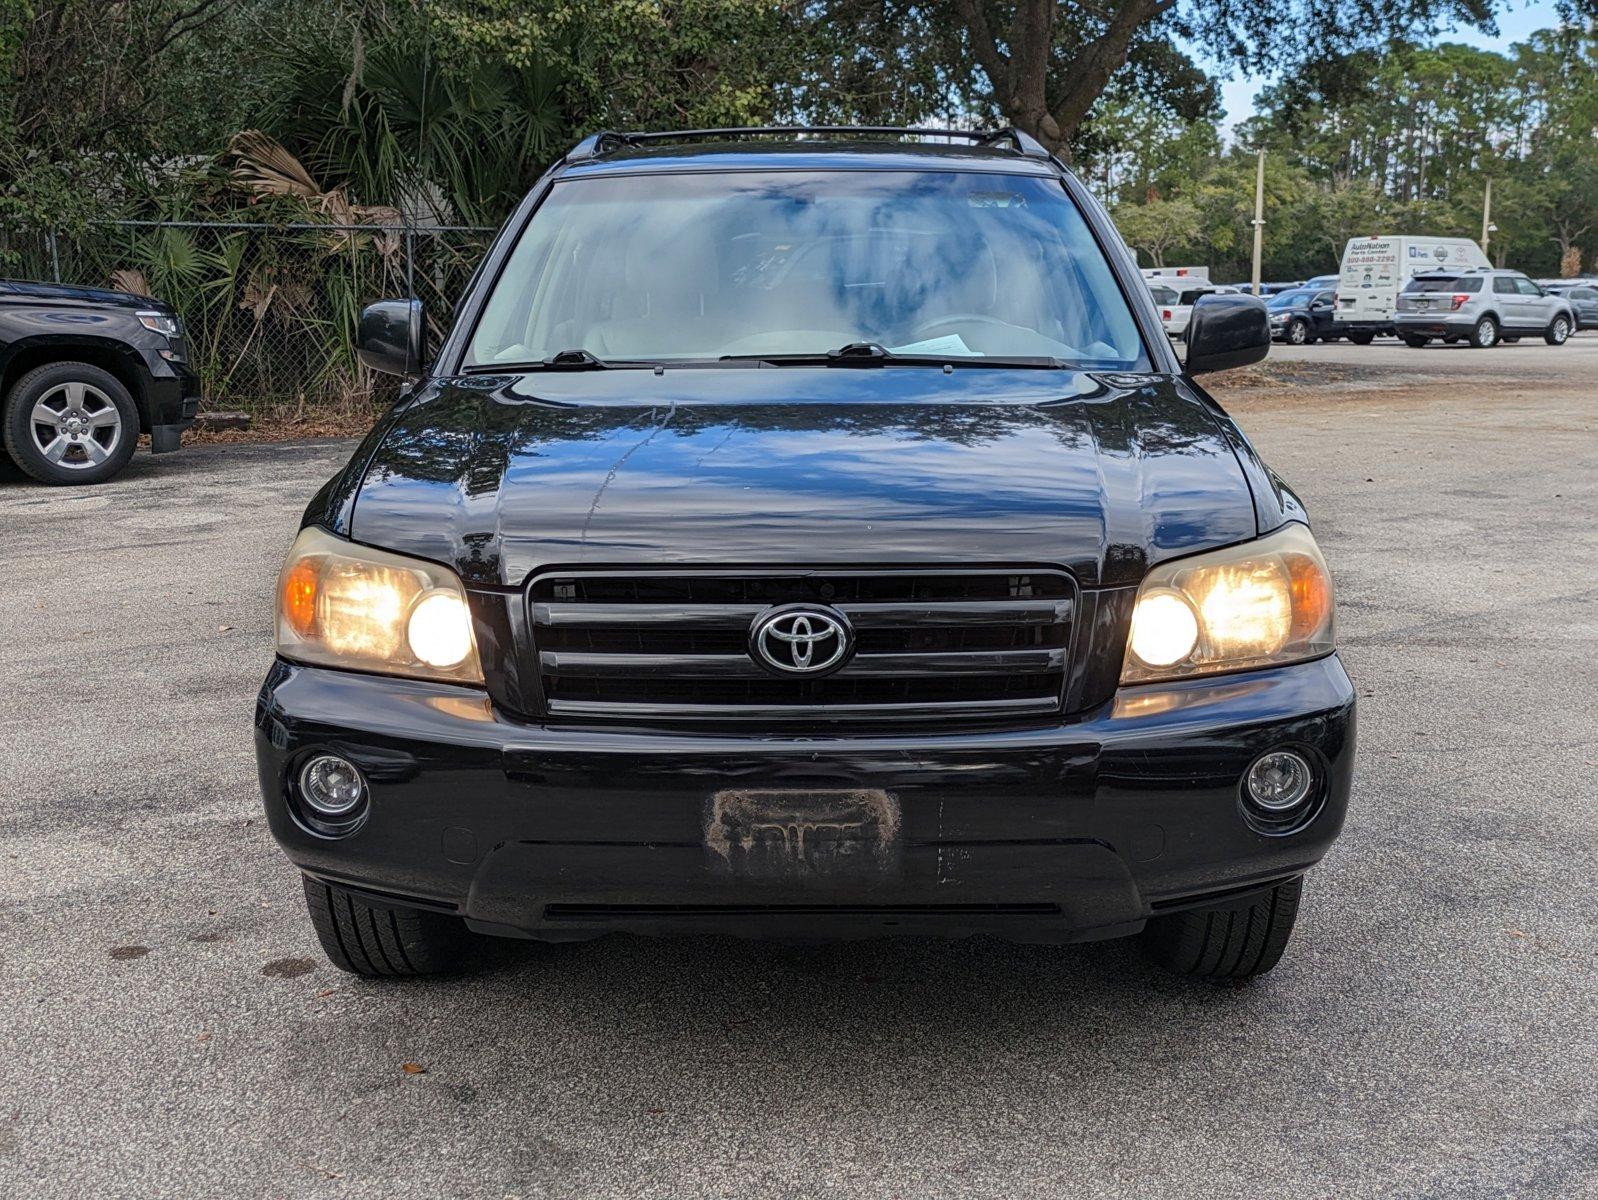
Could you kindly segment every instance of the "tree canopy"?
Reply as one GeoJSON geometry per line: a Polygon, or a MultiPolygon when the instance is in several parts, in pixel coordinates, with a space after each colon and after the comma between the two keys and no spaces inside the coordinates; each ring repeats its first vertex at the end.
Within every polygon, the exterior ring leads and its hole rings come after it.
{"type": "Polygon", "coordinates": [[[1190,256],[1233,274],[1246,256],[1255,148],[1267,149],[1267,271],[1294,277],[1324,269],[1344,237],[1380,229],[1475,234],[1485,178],[1494,179],[1496,253],[1539,270],[1585,262],[1598,246],[1598,62],[1592,0],[1565,0],[1564,23],[1502,53],[1430,41],[1439,27],[1493,28],[1495,0],[602,0],[0,0],[0,222],[69,225],[97,217],[199,215],[270,202],[235,187],[229,150],[241,130],[258,129],[281,145],[322,191],[431,222],[496,223],[562,148],[594,128],[662,128],[794,121],[1019,125],[1061,153],[1105,196],[1147,257],[1190,256]],[[1208,62],[1276,75],[1226,147],[1217,81],[1208,62]]]}

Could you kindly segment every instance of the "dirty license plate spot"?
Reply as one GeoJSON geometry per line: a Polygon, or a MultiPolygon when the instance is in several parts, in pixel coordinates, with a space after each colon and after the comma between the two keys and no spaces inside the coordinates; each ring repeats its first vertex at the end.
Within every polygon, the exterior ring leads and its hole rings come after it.
{"type": "Polygon", "coordinates": [[[873,789],[735,789],[718,792],[712,797],[704,831],[707,850],[737,876],[788,882],[879,874],[895,870],[899,860],[900,811],[897,802],[885,791],[873,789]]]}

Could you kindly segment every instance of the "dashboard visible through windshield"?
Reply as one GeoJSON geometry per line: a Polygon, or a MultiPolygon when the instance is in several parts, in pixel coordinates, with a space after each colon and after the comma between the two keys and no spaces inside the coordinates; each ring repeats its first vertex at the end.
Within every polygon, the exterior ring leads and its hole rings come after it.
{"type": "Polygon", "coordinates": [[[669,362],[818,356],[868,344],[894,358],[971,362],[1022,360],[1113,370],[1148,370],[1148,360],[1129,306],[1085,220],[1057,179],[954,171],[775,171],[685,174],[643,173],[559,181],[529,221],[494,288],[469,345],[468,366],[522,365],[585,354],[603,362],[669,362]]]}

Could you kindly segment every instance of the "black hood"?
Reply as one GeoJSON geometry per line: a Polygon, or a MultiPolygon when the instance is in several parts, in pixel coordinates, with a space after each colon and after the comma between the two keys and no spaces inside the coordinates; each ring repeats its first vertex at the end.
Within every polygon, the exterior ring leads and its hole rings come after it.
{"type": "Polygon", "coordinates": [[[349,533],[357,541],[451,564],[474,583],[515,584],[549,566],[873,564],[1062,565],[1086,585],[1137,583],[1151,562],[1256,536],[1254,500],[1224,423],[1178,379],[1152,375],[1107,377],[1058,371],[966,368],[747,368],[555,373],[457,378],[428,384],[376,444],[355,499],[349,533]]]}
{"type": "Polygon", "coordinates": [[[0,299],[11,297],[33,299],[63,305],[86,305],[119,307],[136,310],[174,311],[171,306],[154,298],[120,291],[46,282],[0,280],[0,299]]]}

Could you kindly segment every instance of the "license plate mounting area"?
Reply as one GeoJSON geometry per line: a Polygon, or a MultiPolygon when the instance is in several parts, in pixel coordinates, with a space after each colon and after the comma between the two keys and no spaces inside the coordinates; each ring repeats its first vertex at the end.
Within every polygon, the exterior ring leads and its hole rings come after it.
{"type": "Polygon", "coordinates": [[[705,824],[705,845],[714,865],[741,879],[786,884],[893,876],[899,869],[901,813],[897,801],[885,790],[850,788],[725,789],[711,796],[705,824]]]}

